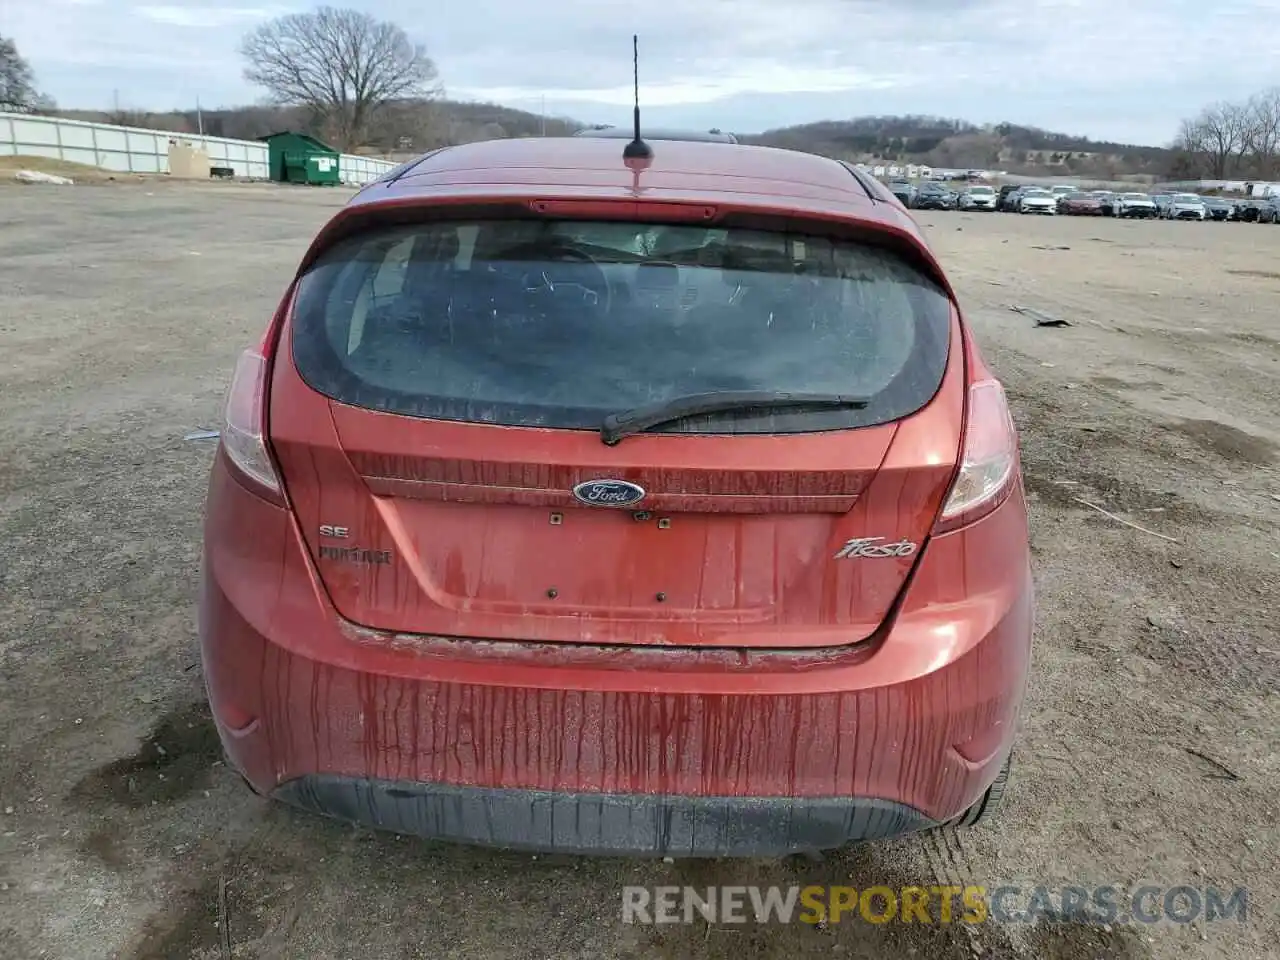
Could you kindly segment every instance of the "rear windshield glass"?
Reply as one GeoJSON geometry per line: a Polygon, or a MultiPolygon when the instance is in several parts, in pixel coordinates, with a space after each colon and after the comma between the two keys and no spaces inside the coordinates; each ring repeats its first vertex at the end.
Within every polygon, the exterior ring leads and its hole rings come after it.
{"type": "Polygon", "coordinates": [[[597,429],[607,415],[693,394],[723,391],[775,391],[855,394],[871,398],[863,409],[740,410],[692,417],[655,427],[656,431],[686,433],[785,433],[839,429],[896,420],[922,407],[938,389],[947,360],[951,301],[929,278],[890,252],[863,244],[800,234],[617,222],[495,220],[402,225],[348,239],[326,252],[301,281],[294,322],[293,355],[300,374],[311,387],[339,402],[408,416],[520,426],[597,429]]]}

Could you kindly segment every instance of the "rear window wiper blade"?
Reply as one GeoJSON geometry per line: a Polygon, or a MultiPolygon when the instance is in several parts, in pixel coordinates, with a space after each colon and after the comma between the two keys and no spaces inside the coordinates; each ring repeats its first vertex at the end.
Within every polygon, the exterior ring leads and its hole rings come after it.
{"type": "Polygon", "coordinates": [[[809,407],[819,409],[863,409],[869,404],[870,398],[857,395],[768,391],[722,391],[688,395],[641,406],[607,416],[601,427],[601,438],[606,445],[614,445],[627,436],[643,432],[654,426],[694,416],[759,408],[765,410],[809,407]]]}

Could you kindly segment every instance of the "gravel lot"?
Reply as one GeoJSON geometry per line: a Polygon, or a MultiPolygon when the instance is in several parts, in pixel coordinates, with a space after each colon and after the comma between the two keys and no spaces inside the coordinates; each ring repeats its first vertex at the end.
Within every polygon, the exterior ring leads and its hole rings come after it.
{"type": "Polygon", "coordinates": [[[104,958],[659,957],[1029,958],[1056,960],[1273,956],[1277,940],[1280,639],[1274,627],[1280,593],[1280,229],[1269,226],[922,213],[988,355],[1008,386],[1022,430],[1041,612],[1032,688],[1007,807],[990,826],[862,848],[819,862],[652,862],[538,857],[449,848],[361,831],[269,805],[251,796],[223,764],[203,700],[194,629],[199,523],[211,445],[181,439],[215,423],[234,355],[259,334],[312,232],[347,196],[339,190],[155,183],[61,189],[0,187],[0,517],[6,545],[0,567],[0,957],[104,958]],[[624,927],[619,921],[621,884],[964,883],[1249,886],[1249,922],[1094,926],[1055,924],[624,927]],[[1071,327],[1039,327],[1009,305],[1029,305],[1070,321],[1071,327]],[[1078,501],[1082,499],[1177,542],[1118,523],[1078,501]]]}

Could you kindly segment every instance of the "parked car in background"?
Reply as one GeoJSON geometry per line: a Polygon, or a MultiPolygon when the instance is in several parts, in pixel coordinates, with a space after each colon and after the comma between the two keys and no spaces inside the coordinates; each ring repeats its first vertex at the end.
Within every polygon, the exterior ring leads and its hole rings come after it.
{"type": "Polygon", "coordinates": [[[1010,212],[1020,212],[1020,205],[1022,197],[1030,190],[1041,190],[1047,194],[1048,191],[1044,188],[1029,184],[1023,184],[1017,186],[1014,190],[1007,194],[1004,201],[1006,209],[1010,212]]]}
{"type": "Polygon", "coordinates": [[[1061,197],[1058,201],[1058,212],[1067,215],[1081,215],[1098,216],[1102,214],[1101,202],[1091,194],[1083,192],[1077,192],[1061,197]]]}
{"type": "Polygon", "coordinates": [[[917,189],[911,182],[904,180],[894,180],[889,182],[888,187],[891,192],[908,208],[914,207],[917,194],[917,189]]]}
{"type": "Polygon", "coordinates": [[[1206,209],[1207,219],[1218,221],[1228,221],[1234,219],[1235,203],[1220,197],[1201,197],[1206,209]]]}
{"type": "Polygon", "coordinates": [[[1042,188],[1028,188],[1021,193],[1018,200],[1018,212],[1024,214],[1032,213],[1053,215],[1057,213],[1057,199],[1050,191],[1042,188]]]}
{"type": "Polygon", "coordinates": [[[1156,193],[1150,194],[1150,198],[1156,206],[1157,216],[1162,218],[1165,217],[1173,195],[1168,193],[1156,193]]]}
{"type": "Polygon", "coordinates": [[[1172,196],[1164,214],[1167,219],[1174,220],[1206,220],[1207,212],[1203,200],[1198,195],[1187,193],[1180,193],[1172,196]]]}
{"type": "Polygon", "coordinates": [[[1254,222],[1258,221],[1259,211],[1266,202],[1266,198],[1248,197],[1237,202],[1233,211],[1235,220],[1242,222],[1254,222]]]}
{"type": "Polygon", "coordinates": [[[997,198],[997,210],[1004,212],[1012,212],[1016,209],[1010,205],[1010,197],[1022,188],[1018,185],[1012,184],[1006,184],[1001,186],[997,198]]]}
{"type": "Polygon", "coordinates": [[[1079,185],[1071,185],[1057,184],[1049,187],[1049,190],[1056,200],[1074,193],[1081,192],[1079,185]]]}
{"type": "Polygon", "coordinates": [[[1136,218],[1147,219],[1154,218],[1157,213],[1156,205],[1147,194],[1137,192],[1121,193],[1116,200],[1116,215],[1125,218],[1136,218]]]}
{"type": "Polygon", "coordinates": [[[929,182],[923,185],[916,192],[914,204],[916,209],[951,210],[956,208],[957,202],[957,194],[953,190],[941,184],[929,182]]]}
{"type": "Polygon", "coordinates": [[[1260,223],[1265,223],[1280,224],[1280,196],[1271,196],[1261,203],[1258,210],[1257,221],[1260,223]]]}
{"type": "Polygon", "coordinates": [[[1098,190],[1093,192],[1093,196],[1098,200],[1102,215],[1107,216],[1118,216],[1120,207],[1119,202],[1119,194],[1113,191],[1107,190],[1098,190]]]}
{"type": "Polygon", "coordinates": [[[958,198],[958,207],[963,210],[976,210],[993,211],[997,210],[998,197],[996,191],[989,185],[976,185],[965,189],[958,198]]]}
{"type": "Polygon", "coordinates": [[[733,144],[655,140],[641,174],[624,163],[621,141],[567,137],[488,140],[429,154],[364,187],[321,228],[233,374],[206,496],[198,627],[207,700],[228,763],[260,795],[371,828],[502,848],[685,857],[788,856],[989,818],[1008,779],[1032,650],[1034,592],[1018,438],[1004,389],[988,366],[928,240],[877,183],[826,157],[733,144]],[[709,216],[672,218],[681,203],[709,216]]]}

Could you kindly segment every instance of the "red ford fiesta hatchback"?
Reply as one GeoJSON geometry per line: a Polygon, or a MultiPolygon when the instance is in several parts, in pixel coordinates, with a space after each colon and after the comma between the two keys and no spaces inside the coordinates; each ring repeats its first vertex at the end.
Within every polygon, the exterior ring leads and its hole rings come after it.
{"type": "Polygon", "coordinates": [[[1033,617],[1028,536],[1016,438],[1002,388],[983,364],[947,281],[915,224],[887,190],[854,168],[812,155],[719,143],[655,142],[651,159],[625,161],[618,140],[567,138],[485,142],[434,152],[364,188],[317,236],[259,346],[239,358],[209,489],[200,624],[207,689],[227,756],[257,792],[318,812],[404,833],[507,847],[681,855],[770,855],[827,848],[982,816],[1003,787],[1028,665],[1033,617]]]}

